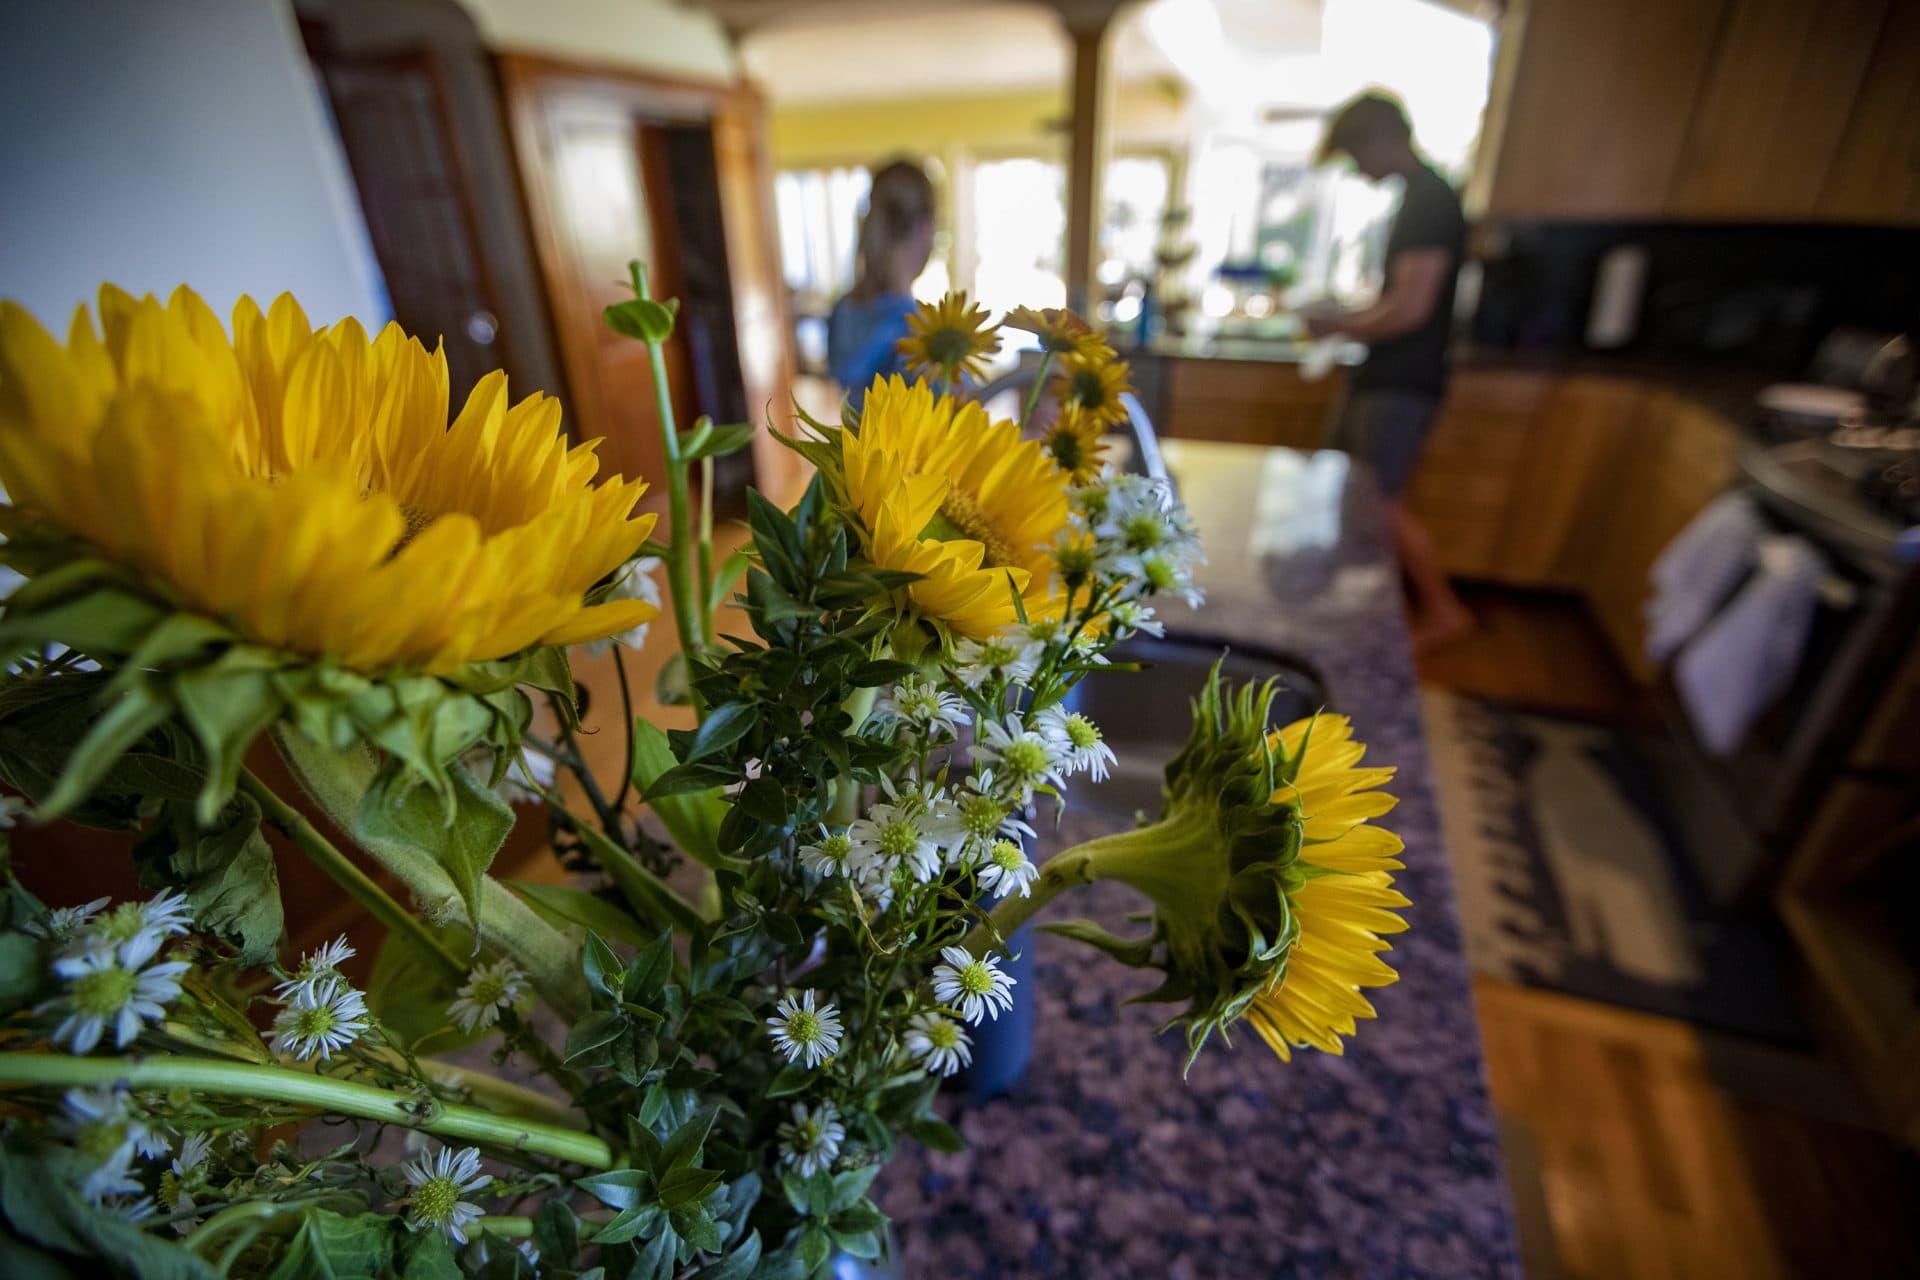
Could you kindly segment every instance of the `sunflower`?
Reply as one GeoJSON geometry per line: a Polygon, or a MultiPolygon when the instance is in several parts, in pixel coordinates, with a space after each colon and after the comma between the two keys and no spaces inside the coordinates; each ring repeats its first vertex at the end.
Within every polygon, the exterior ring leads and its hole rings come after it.
{"type": "Polygon", "coordinates": [[[1393,768],[1358,768],[1366,747],[1352,740],[1351,726],[1345,716],[1324,715],[1294,723],[1272,736],[1278,751],[1299,764],[1292,781],[1277,788],[1272,802],[1297,807],[1303,819],[1303,840],[1297,863],[1308,878],[1288,896],[1300,932],[1282,970],[1250,1006],[1246,1015],[1262,1038],[1285,1061],[1295,1046],[1308,1045],[1337,1055],[1342,1052],[1341,1036],[1354,1034],[1356,1020],[1376,1016],[1360,990],[1391,984],[1398,976],[1378,955],[1390,948],[1380,935],[1402,932],[1407,925],[1393,910],[1410,904],[1391,884],[1403,842],[1389,831],[1365,824],[1395,807],[1395,797],[1373,789],[1392,779],[1393,768]]]}
{"type": "Polygon", "coordinates": [[[1069,406],[1062,409],[1056,420],[1041,439],[1042,446],[1072,485],[1089,484],[1101,472],[1106,446],[1104,426],[1081,410],[1069,406]]]}
{"type": "Polygon", "coordinates": [[[921,304],[908,319],[909,335],[895,344],[910,373],[929,378],[938,375],[950,381],[963,374],[976,379],[985,376],[988,358],[1000,349],[999,333],[989,325],[986,309],[970,303],[966,291],[948,292],[937,304],[921,304]]]}
{"type": "Polygon", "coordinates": [[[1061,360],[1057,373],[1059,398],[1063,409],[1077,409],[1103,427],[1126,421],[1129,415],[1121,397],[1130,391],[1127,364],[1108,353],[1099,356],[1069,355],[1061,360]]]}
{"type": "Polygon", "coordinates": [[[1035,334],[1043,351],[1059,355],[1077,355],[1091,359],[1113,359],[1113,354],[1106,340],[1083,319],[1071,310],[1063,308],[1048,308],[1038,309],[1022,306],[1009,311],[1003,319],[1003,325],[1035,334]]]}
{"type": "Polygon", "coordinates": [[[289,294],[265,311],[243,296],[234,310],[232,342],[202,299],[183,286],[164,304],[107,286],[99,294],[100,330],[82,306],[63,347],[20,307],[0,303],[0,482],[11,496],[10,527],[58,530],[169,599],[228,626],[246,641],[372,674],[401,669],[436,675],[530,649],[615,635],[653,616],[655,607],[634,599],[589,605],[586,593],[639,548],[655,518],[633,510],[646,485],[618,478],[596,485],[595,444],[568,445],[558,402],[538,394],[510,404],[503,373],[483,377],[449,427],[447,362],[391,323],[372,341],[352,318],[315,331],[289,294]]]}
{"type": "Polygon", "coordinates": [[[898,376],[875,380],[867,394],[857,430],[840,436],[847,499],[865,529],[867,555],[878,567],[922,574],[906,591],[922,613],[961,636],[983,639],[1017,620],[1016,594],[1030,615],[1053,612],[1050,548],[1068,521],[1067,479],[1035,441],[1022,440],[1012,421],[990,421],[982,407],[935,395],[925,383],[908,384],[898,376]]]}

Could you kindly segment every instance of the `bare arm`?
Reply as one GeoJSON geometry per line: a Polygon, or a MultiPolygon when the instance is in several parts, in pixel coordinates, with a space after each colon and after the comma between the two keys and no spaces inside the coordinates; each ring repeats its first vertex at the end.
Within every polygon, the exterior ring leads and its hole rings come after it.
{"type": "Polygon", "coordinates": [[[1315,337],[1338,333],[1356,341],[1370,343],[1391,339],[1416,330],[1429,319],[1438,303],[1448,272],[1453,269],[1453,255],[1445,248],[1434,247],[1408,250],[1393,256],[1386,288],[1378,300],[1365,308],[1307,317],[1308,327],[1315,337]]]}

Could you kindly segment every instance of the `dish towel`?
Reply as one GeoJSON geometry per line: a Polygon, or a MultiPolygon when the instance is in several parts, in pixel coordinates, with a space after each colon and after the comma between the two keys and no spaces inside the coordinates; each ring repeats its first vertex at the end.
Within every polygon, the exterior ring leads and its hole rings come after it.
{"type": "Polygon", "coordinates": [[[1703,508],[1665,548],[1649,570],[1653,593],[1644,608],[1647,625],[1644,647],[1649,660],[1663,665],[1700,630],[1751,566],[1767,527],[1749,497],[1736,492],[1721,495],[1703,508]]]}
{"type": "Polygon", "coordinates": [[[1753,720],[1786,690],[1798,668],[1819,600],[1819,585],[1829,569],[1821,555],[1803,538],[1773,535],[1760,544],[1756,571],[1730,602],[1680,654],[1672,669],[1674,681],[1688,716],[1706,747],[1715,754],[1727,755],[1739,746],[1753,720]]]}

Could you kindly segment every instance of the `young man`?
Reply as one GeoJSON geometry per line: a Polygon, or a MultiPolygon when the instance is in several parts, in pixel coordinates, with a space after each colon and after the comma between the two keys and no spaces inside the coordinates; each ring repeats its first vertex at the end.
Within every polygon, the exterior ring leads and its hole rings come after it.
{"type": "Polygon", "coordinates": [[[1406,113],[1397,99],[1373,91],[1347,102],[1332,118],[1316,159],[1323,164],[1344,154],[1369,181],[1400,177],[1405,194],[1388,234],[1384,288],[1377,301],[1362,309],[1311,311],[1302,316],[1314,337],[1338,333],[1368,346],[1367,360],[1352,372],[1330,427],[1330,444],[1370,463],[1385,491],[1396,550],[1411,587],[1415,644],[1428,647],[1470,630],[1472,619],[1439,566],[1430,538],[1406,510],[1402,499],[1444,395],[1447,377],[1446,352],[1458,270],[1465,247],[1466,224],[1458,197],[1415,147],[1406,113]]]}

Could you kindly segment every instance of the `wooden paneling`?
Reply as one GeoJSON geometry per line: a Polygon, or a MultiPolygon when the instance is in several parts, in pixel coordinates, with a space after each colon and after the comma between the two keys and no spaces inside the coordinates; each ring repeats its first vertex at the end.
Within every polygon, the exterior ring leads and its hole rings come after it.
{"type": "Polygon", "coordinates": [[[1671,212],[1686,217],[1799,219],[1812,215],[1836,150],[1845,132],[1886,12],[1887,0],[1731,0],[1710,70],[1693,109],[1692,124],[1671,201],[1671,212]]]}
{"type": "Polygon", "coordinates": [[[1824,218],[1860,222],[1920,225],[1920,0],[1893,0],[1853,106],[1849,123],[1835,151],[1817,203],[1817,214],[1824,218]]]}
{"type": "Polygon", "coordinates": [[[1325,444],[1328,413],[1342,381],[1337,374],[1316,382],[1301,378],[1298,364],[1278,361],[1174,358],[1164,362],[1168,367],[1164,420],[1156,423],[1161,434],[1171,437],[1313,449],[1325,444]]]}
{"type": "Polygon", "coordinates": [[[1468,370],[1454,377],[1445,405],[1430,435],[1407,494],[1408,506],[1430,533],[1443,568],[1465,577],[1495,577],[1502,557],[1502,532],[1542,404],[1553,384],[1551,376],[1533,372],[1468,370]]]}
{"type": "Polygon", "coordinates": [[[1595,547],[1591,536],[1632,480],[1624,471],[1635,423],[1643,411],[1646,393],[1635,381],[1575,375],[1558,381],[1547,397],[1528,440],[1504,523],[1495,574],[1500,580],[1521,585],[1578,588],[1590,580],[1595,547]]]}
{"type": "Polygon", "coordinates": [[[1511,6],[1502,27],[1502,43],[1518,40],[1495,147],[1490,181],[1475,182],[1492,215],[1600,217],[1653,217],[1666,211],[1685,147],[1696,94],[1710,67],[1724,0],[1527,0],[1511,6]]]}

